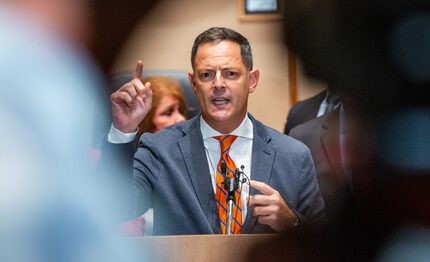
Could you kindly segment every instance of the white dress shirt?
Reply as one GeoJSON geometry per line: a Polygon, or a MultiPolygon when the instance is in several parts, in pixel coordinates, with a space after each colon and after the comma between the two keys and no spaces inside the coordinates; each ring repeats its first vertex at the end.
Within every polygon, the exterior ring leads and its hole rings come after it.
{"type": "Polygon", "coordinates": [[[131,133],[124,133],[118,129],[112,124],[111,123],[111,127],[109,131],[107,139],[109,143],[117,144],[128,143],[134,140],[138,132],[138,131],[131,133]]]}
{"type": "MultiPolygon", "coordinates": [[[[231,146],[229,153],[230,158],[233,160],[237,168],[239,168],[243,165],[245,167],[243,171],[247,177],[247,182],[242,184],[242,192],[241,196],[242,208],[242,225],[245,221],[247,212],[247,199],[249,195],[249,180],[251,177],[251,163],[253,140],[253,123],[247,115],[238,128],[231,132],[230,135],[234,135],[238,136],[231,146]]],[[[212,137],[223,135],[209,126],[201,116],[200,121],[200,126],[205,148],[213,189],[216,195],[216,169],[221,156],[221,150],[219,141],[212,137]]]]}
{"type": "Polygon", "coordinates": [[[326,92],[326,96],[325,97],[321,103],[318,111],[316,117],[320,117],[320,116],[324,115],[325,112],[327,107],[327,102],[328,92],[326,92]]]}
{"type": "MultiPolygon", "coordinates": [[[[325,114],[326,113],[327,105],[328,107],[328,103],[327,99],[328,101],[329,92],[326,92],[326,96],[325,97],[321,103],[316,117],[319,117],[325,114]]],[[[333,110],[334,110],[340,105],[340,101],[334,106],[333,110]]]]}

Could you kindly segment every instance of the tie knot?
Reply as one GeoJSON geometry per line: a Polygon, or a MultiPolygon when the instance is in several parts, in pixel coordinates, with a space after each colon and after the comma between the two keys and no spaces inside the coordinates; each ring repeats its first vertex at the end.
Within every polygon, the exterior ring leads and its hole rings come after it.
{"type": "Polygon", "coordinates": [[[233,142],[236,140],[237,136],[233,135],[222,135],[220,136],[214,136],[214,138],[218,140],[220,142],[221,150],[221,154],[229,153],[228,152],[233,142]]]}
{"type": "Polygon", "coordinates": [[[340,96],[338,92],[334,93],[330,92],[327,98],[327,103],[336,104],[340,102],[340,96]]]}
{"type": "Polygon", "coordinates": [[[340,95],[338,93],[334,93],[330,92],[327,98],[327,104],[326,108],[325,113],[328,113],[334,111],[337,106],[341,101],[340,95]]]}

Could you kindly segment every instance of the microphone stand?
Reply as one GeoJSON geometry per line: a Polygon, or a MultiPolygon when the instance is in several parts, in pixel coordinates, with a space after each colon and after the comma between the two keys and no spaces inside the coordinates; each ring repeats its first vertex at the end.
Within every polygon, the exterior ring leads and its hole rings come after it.
{"type": "Polygon", "coordinates": [[[231,227],[233,215],[232,214],[233,208],[233,204],[236,204],[235,195],[235,191],[237,190],[238,186],[238,182],[235,176],[233,177],[226,177],[224,182],[224,186],[227,191],[227,195],[226,200],[228,205],[227,220],[227,230],[226,228],[227,235],[231,235],[231,227]]]}
{"type": "MultiPolygon", "coordinates": [[[[232,178],[227,176],[227,172],[223,173],[224,175],[225,173],[223,185],[224,183],[224,188],[227,192],[227,194],[226,199],[228,208],[227,211],[227,224],[226,229],[227,235],[231,235],[231,227],[233,216],[232,211],[233,213],[233,204],[236,204],[235,193],[235,192],[238,188],[239,184],[240,175],[242,172],[237,168],[232,178]]],[[[227,171],[224,168],[223,163],[225,166],[225,162],[224,161],[221,165],[221,171],[227,171]]]]}

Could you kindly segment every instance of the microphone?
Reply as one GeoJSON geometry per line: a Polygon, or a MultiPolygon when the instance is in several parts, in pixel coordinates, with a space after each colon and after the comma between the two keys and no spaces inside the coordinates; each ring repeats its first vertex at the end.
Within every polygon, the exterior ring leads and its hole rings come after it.
{"type": "Polygon", "coordinates": [[[224,188],[227,192],[226,200],[227,204],[227,221],[226,229],[227,235],[231,235],[231,227],[233,215],[232,213],[233,211],[233,204],[236,203],[235,195],[235,191],[238,189],[239,181],[238,176],[238,172],[236,171],[233,175],[229,177],[227,174],[226,162],[225,164],[224,160],[221,164],[221,172],[224,176],[224,180],[223,182],[224,188]]]}
{"type": "Polygon", "coordinates": [[[234,194],[238,187],[238,183],[239,181],[237,176],[238,172],[236,171],[232,176],[228,176],[226,164],[224,161],[221,164],[221,173],[222,173],[224,177],[224,181],[223,182],[224,188],[227,192],[226,201],[232,200],[234,204],[235,202],[236,204],[235,196],[234,194]]]}
{"type": "Polygon", "coordinates": [[[245,167],[241,164],[241,170],[237,167],[235,171],[229,178],[225,161],[222,161],[220,168],[221,173],[224,177],[223,184],[224,188],[227,192],[226,198],[227,210],[227,214],[226,229],[227,235],[231,235],[231,227],[233,216],[232,211],[233,213],[233,206],[236,202],[235,193],[239,186],[239,183],[243,183],[247,181],[247,176],[243,171],[245,167]],[[242,174],[244,176],[241,180],[240,178],[242,174]]]}

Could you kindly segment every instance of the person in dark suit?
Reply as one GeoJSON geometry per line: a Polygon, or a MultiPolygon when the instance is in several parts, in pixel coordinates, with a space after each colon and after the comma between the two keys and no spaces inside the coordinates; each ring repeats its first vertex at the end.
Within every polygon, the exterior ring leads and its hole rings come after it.
{"type": "Polygon", "coordinates": [[[315,164],[318,183],[326,205],[326,212],[328,217],[335,216],[343,203],[345,197],[352,197],[353,186],[352,170],[360,169],[367,164],[372,156],[371,150],[372,148],[371,139],[364,129],[365,123],[358,124],[359,119],[353,110],[354,106],[353,102],[349,99],[344,99],[345,102],[334,111],[328,113],[297,126],[292,129],[289,135],[294,138],[299,140],[309,147],[315,164]],[[356,137],[360,137],[360,143],[356,137]]]}
{"type": "Polygon", "coordinates": [[[327,89],[326,89],[311,97],[304,100],[298,102],[294,105],[292,107],[289,111],[286,122],[284,130],[284,134],[289,134],[291,130],[296,126],[306,122],[316,117],[317,117],[320,106],[322,102],[325,98],[327,94],[327,89]]]}
{"type": "MultiPolygon", "coordinates": [[[[154,235],[179,234],[213,234],[225,233],[225,222],[221,216],[223,203],[217,197],[224,194],[218,182],[222,161],[233,161],[237,167],[242,166],[250,185],[243,183],[240,188],[241,194],[235,197],[238,208],[234,208],[235,212],[241,212],[241,219],[235,219],[234,224],[240,228],[236,233],[261,233],[278,232],[292,228],[303,222],[319,220],[324,218],[324,203],[319,190],[315,175],[314,166],[309,150],[303,144],[264,125],[252,117],[247,111],[248,95],[254,92],[259,80],[259,69],[253,69],[251,48],[247,39],[231,29],[215,27],[207,30],[199,35],[194,42],[191,59],[193,72],[188,75],[199,103],[202,114],[187,121],[167,128],[155,134],[144,134],[141,138],[139,147],[134,157],[133,174],[135,215],[144,212],[150,207],[154,208],[154,235]],[[225,150],[221,150],[219,141],[226,139],[233,136],[234,142],[225,150]]],[[[144,84],[136,77],[133,81],[123,86],[111,96],[113,117],[112,130],[118,134],[129,135],[137,131],[137,125],[147,112],[151,104],[150,84],[144,84]]],[[[141,76],[142,64],[138,63],[136,76],[141,76]]],[[[128,146],[111,144],[106,146],[128,146]]],[[[230,176],[229,171],[223,176],[230,176]]]]}
{"type": "Polygon", "coordinates": [[[315,164],[318,183],[326,205],[326,212],[328,216],[337,208],[332,208],[332,205],[336,206],[336,197],[339,190],[344,189],[347,184],[346,176],[342,164],[340,145],[339,126],[339,109],[337,110],[294,127],[289,134],[290,136],[299,140],[309,147],[315,164]]]}
{"type": "Polygon", "coordinates": [[[335,91],[331,91],[328,89],[326,89],[313,96],[304,100],[300,101],[293,106],[290,110],[288,114],[284,130],[284,134],[290,134],[290,131],[296,126],[304,123],[310,120],[323,115],[332,111],[338,107],[340,103],[339,95],[335,91]]]}

